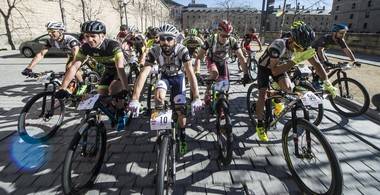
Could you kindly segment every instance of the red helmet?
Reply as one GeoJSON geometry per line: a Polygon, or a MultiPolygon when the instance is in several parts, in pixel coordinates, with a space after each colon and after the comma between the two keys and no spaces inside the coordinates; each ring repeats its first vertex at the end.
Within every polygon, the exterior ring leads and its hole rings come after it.
{"type": "Polygon", "coordinates": [[[219,24],[218,27],[218,29],[227,33],[228,34],[232,33],[233,29],[232,25],[231,24],[231,23],[226,20],[222,20],[219,24]]]}

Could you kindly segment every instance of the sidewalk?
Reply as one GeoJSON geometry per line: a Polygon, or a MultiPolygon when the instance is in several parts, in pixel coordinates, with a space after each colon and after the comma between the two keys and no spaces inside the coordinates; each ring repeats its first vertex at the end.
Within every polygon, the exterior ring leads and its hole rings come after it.
{"type": "MultiPolygon", "coordinates": [[[[364,54],[360,53],[354,53],[355,57],[357,58],[359,62],[371,65],[380,66],[380,56],[364,54]]],[[[349,60],[349,58],[345,56],[345,54],[340,50],[329,50],[326,55],[329,57],[336,58],[344,60],[349,60]]]]}

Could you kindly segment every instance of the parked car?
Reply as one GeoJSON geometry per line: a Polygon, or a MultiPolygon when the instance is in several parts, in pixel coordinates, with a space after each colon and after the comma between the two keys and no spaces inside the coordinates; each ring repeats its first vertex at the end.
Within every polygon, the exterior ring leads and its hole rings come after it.
{"type": "MultiPolygon", "coordinates": [[[[29,41],[26,41],[20,44],[19,49],[20,53],[26,57],[31,58],[29,57],[34,57],[36,53],[40,52],[43,47],[43,44],[46,43],[47,39],[50,39],[50,36],[48,34],[44,34],[44,35],[38,37],[33,40],[29,41]]],[[[66,54],[66,52],[56,48],[50,48],[47,54],[61,55],[66,54]]],[[[66,34],[71,35],[78,39],[79,41],[79,33],[63,33],[66,34]]]]}

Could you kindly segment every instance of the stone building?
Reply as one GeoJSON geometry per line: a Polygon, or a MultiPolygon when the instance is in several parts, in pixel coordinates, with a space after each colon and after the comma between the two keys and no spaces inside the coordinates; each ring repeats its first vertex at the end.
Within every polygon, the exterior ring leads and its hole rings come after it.
{"type": "Polygon", "coordinates": [[[351,32],[380,33],[380,26],[376,21],[380,16],[380,0],[334,0],[332,8],[332,23],[339,23],[343,22],[348,24],[351,32]]]}
{"type": "MultiPolygon", "coordinates": [[[[85,14],[86,20],[98,20],[102,21],[106,24],[108,37],[115,37],[121,23],[125,24],[125,10],[127,13],[128,24],[137,26],[140,31],[144,31],[149,25],[157,26],[170,21],[170,11],[168,5],[161,0],[83,0],[85,7],[83,11],[82,1],[74,0],[64,0],[62,6],[64,9],[67,32],[79,32],[80,28],[80,23],[83,23],[85,14]],[[124,9],[123,5],[126,5],[126,9],[124,9]]],[[[57,0],[22,0],[17,6],[22,15],[15,10],[12,11],[12,17],[10,23],[12,34],[16,47],[23,41],[32,39],[47,32],[45,26],[49,21],[62,21],[60,5],[57,0]]],[[[0,48],[10,48],[7,41],[7,37],[1,34],[6,33],[4,19],[0,14],[0,48]]],[[[7,10],[8,6],[5,1],[0,1],[0,8],[7,10]]]]}

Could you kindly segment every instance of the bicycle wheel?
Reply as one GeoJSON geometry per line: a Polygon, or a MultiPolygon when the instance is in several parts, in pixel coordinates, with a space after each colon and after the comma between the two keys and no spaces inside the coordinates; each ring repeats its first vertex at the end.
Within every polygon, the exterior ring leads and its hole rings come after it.
{"type": "Polygon", "coordinates": [[[159,151],[158,162],[156,180],[156,194],[159,195],[169,194],[170,188],[170,184],[169,186],[170,180],[170,173],[169,175],[170,169],[170,161],[171,163],[170,157],[171,157],[169,149],[170,143],[169,145],[170,138],[167,136],[162,136],[160,142],[159,151]]]}
{"type": "Polygon", "coordinates": [[[286,123],[283,130],[282,137],[283,142],[282,143],[283,151],[289,170],[302,190],[308,194],[330,194],[339,195],[342,193],[343,179],[342,172],[337,158],[331,146],[327,140],[317,127],[304,119],[298,118],[296,122],[297,126],[296,130],[293,129],[291,120],[286,123]]]}
{"type": "Polygon", "coordinates": [[[329,98],[332,105],[338,112],[344,116],[349,117],[353,117],[358,116],[364,113],[368,110],[370,102],[368,91],[366,89],[362,84],[355,80],[351,78],[341,78],[332,82],[332,85],[337,88],[337,96],[335,99],[329,98]]]}
{"type": "Polygon", "coordinates": [[[65,106],[63,100],[54,97],[54,92],[43,92],[36,95],[29,100],[23,108],[18,119],[18,132],[20,136],[25,142],[30,143],[36,143],[46,141],[54,135],[61,125],[64,117],[65,106]]]}
{"type": "MultiPolygon", "coordinates": [[[[318,126],[321,122],[323,118],[324,114],[323,102],[316,107],[308,106],[306,106],[306,108],[309,112],[309,121],[315,125],[318,126]]],[[[301,82],[296,86],[294,88],[294,92],[308,92],[306,91],[316,92],[316,90],[312,87],[311,83],[305,82],[301,82]]],[[[299,116],[298,114],[297,116],[299,116]]]]}
{"type": "Polygon", "coordinates": [[[256,103],[258,96],[257,84],[254,83],[249,86],[247,94],[246,104],[248,112],[248,114],[253,125],[256,126],[256,120],[255,122],[256,116],[255,117],[256,107],[256,103]],[[255,91],[253,90],[256,89],[255,91]]]}
{"type": "Polygon", "coordinates": [[[66,194],[80,194],[80,191],[87,187],[91,186],[94,182],[100,170],[104,157],[106,150],[106,132],[104,126],[100,124],[96,124],[92,121],[88,121],[82,126],[74,136],[70,144],[64,160],[63,172],[62,177],[62,182],[63,192],[66,194]]]}
{"type": "Polygon", "coordinates": [[[258,80],[257,79],[257,73],[258,69],[257,66],[258,64],[256,60],[254,59],[249,58],[248,67],[249,75],[252,81],[258,80]]]}
{"type": "Polygon", "coordinates": [[[217,110],[216,117],[216,131],[219,150],[220,158],[221,162],[222,160],[223,165],[229,165],[232,159],[232,150],[233,138],[231,121],[229,113],[228,104],[226,100],[222,99],[221,99],[217,102],[216,109],[217,110]]]}

